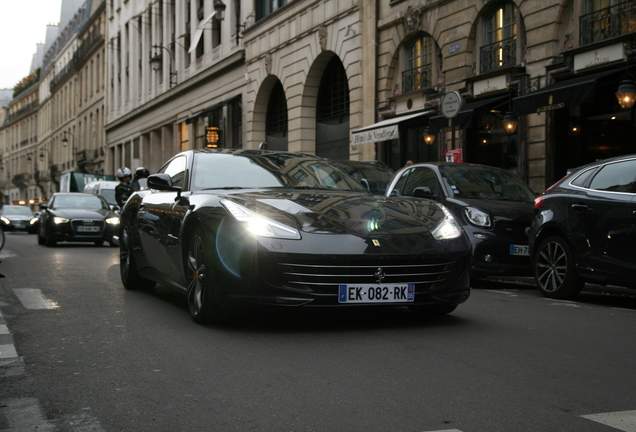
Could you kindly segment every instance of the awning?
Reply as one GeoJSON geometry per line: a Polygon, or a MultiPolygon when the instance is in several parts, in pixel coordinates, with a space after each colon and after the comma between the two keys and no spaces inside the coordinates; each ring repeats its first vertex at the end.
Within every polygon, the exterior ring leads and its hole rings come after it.
{"type": "Polygon", "coordinates": [[[623,73],[624,69],[613,70],[577,77],[553,84],[542,89],[525,95],[513,98],[513,112],[518,115],[524,115],[532,113],[539,113],[559,109],[568,106],[574,106],[586,103],[593,102],[595,86],[599,79],[623,73]]]}
{"type": "Polygon", "coordinates": [[[391,140],[399,138],[399,130],[398,126],[401,122],[419,117],[423,117],[431,114],[434,111],[425,111],[414,114],[396,117],[386,120],[352,131],[352,145],[358,145],[391,140]]]}
{"type": "MultiPolygon", "coordinates": [[[[508,111],[508,107],[509,95],[504,95],[475,101],[462,106],[459,113],[452,119],[452,127],[456,129],[461,129],[467,126],[476,110],[485,109],[495,109],[504,111],[508,111]]],[[[429,123],[434,130],[440,133],[450,126],[450,122],[449,119],[442,115],[433,116],[429,121],[429,123]]]]}

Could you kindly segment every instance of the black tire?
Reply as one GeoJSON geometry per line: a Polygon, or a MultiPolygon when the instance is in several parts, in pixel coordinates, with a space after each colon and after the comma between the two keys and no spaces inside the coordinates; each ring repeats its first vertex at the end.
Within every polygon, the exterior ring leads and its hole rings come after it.
{"type": "Polygon", "coordinates": [[[57,245],[57,241],[51,236],[50,235],[46,235],[45,238],[45,245],[48,247],[54,247],[57,245]]]}
{"type": "Polygon", "coordinates": [[[458,305],[450,304],[440,304],[436,305],[423,305],[407,306],[411,312],[419,317],[436,317],[443,316],[449,314],[455,310],[458,305]]]}
{"type": "Polygon", "coordinates": [[[571,248],[564,238],[557,236],[552,236],[541,241],[533,257],[533,268],[536,284],[543,295],[549,298],[560,299],[573,299],[579,294],[583,287],[584,282],[576,273],[575,262],[571,248]]]}
{"type": "Polygon", "coordinates": [[[138,289],[149,290],[154,288],[156,284],[155,282],[140,276],[138,272],[133,252],[132,251],[132,242],[130,238],[128,229],[124,228],[121,232],[120,243],[120,274],[123,285],[128,290],[134,290],[138,289]]]}
{"type": "Polygon", "coordinates": [[[219,324],[227,321],[229,315],[227,311],[220,307],[216,298],[216,282],[214,267],[211,257],[212,251],[208,249],[208,245],[215,244],[205,240],[207,238],[202,229],[196,228],[192,234],[189,242],[185,265],[186,274],[190,281],[187,291],[187,298],[189,310],[193,320],[199,324],[219,324]]]}
{"type": "Polygon", "coordinates": [[[97,246],[102,246],[104,242],[103,240],[98,240],[100,241],[96,241],[93,243],[97,246]]]}
{"type": "Polygon", "coordinates": [[[38,233],[37,236],[38,244],[40,245],[44,245],[45,243],[45,238],[38,233]]]}
{"type": "Polygon", "coordinates": [[[3,229],[0,225],[0,251],[4,247],[6,239],[5,237],[5,233],[4,228],[3,229]]]}

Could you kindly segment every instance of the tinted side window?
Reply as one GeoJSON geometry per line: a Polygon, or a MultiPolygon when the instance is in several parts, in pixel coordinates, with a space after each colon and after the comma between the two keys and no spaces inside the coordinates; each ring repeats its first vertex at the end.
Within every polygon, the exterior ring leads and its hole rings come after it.
{"type": "Polygon", "coordinates": [[[398,196],[402,196],[407,195],[405,191],[405,187],[408,177],[413,170],[414,169],[409,169],[404,172],[400,177],[396,183],[392,193],[398,192],[398,196]]]}
{"type": "Polygon", "coordinates": [[[595,190],[619,192],[631,192],[633,188],[635,177],[636,179],[636,160],[630,160],[606,165],[597,172],[590,184],[590,188],[595,190]]]}
{"type": "Polygon", "coordinates": [[[404,194],[402,195],[414,196],[414,190],[418,187],[428,187],[434,195],[439,193],[439,183],[436,175],[430,168],[414,168],[409,176],[404,194]]]}
{"type": "Polygon", "coordinates": [[[186,164],[186,156],[181,156],[176,158],[169,163],[160,170],[161,174],[162,173],[168,174],[171,178],[173,185],[179,187],[183,187],[185,178],[186,164]]]}

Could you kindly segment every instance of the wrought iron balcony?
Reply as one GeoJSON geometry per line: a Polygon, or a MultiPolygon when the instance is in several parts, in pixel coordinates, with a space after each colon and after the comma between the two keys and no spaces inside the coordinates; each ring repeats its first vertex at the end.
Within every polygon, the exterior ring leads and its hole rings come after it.
{"type": "Polygon", "coordinates": [[[480,47],[480,73],[486,73],[501,68],[515,66],[517,62],[516,48],[517,42],[516,36],[480,47]]]}
{"type": "Polygon", "coordinates": [[[597,42],[632,32],[636,31],[636,0],[630,0],[605,8],[598,10],[580,17],[580,45],[582,46],[597,42]]]}
{"type": "Polygon", "coordinates": [[[405,93],[432,87],[432,67],[430,64],[411,69],[403,72],[402,75],[402,92],[405,93]]]}

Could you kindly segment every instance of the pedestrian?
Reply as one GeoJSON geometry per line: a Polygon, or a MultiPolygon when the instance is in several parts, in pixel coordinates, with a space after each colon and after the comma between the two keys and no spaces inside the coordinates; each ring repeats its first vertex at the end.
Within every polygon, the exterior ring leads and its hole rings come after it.
{"type": "Polygon", "coordinates": [[[406,166],[410,166],[414,164],[415,163],[411,160],[407,160],[405,164],[405,168],[406,166]]]}
{"type": "Polygon", "coordinates": [[[126,167],[122,167],[116,171],[116,176],[120,182],[115,188],[115,197],[118,204],[121,208],[125,203],[133,192],[132,185],[132,171],[126,167]]]}
{"type": "Polygon", "coordinates": [[[135,169],[132,184],[132,190],[136,191],[148,189],[147,182],[147,178],[149,175],[149,170],[143,167],[139,167],[135,169]]]}

